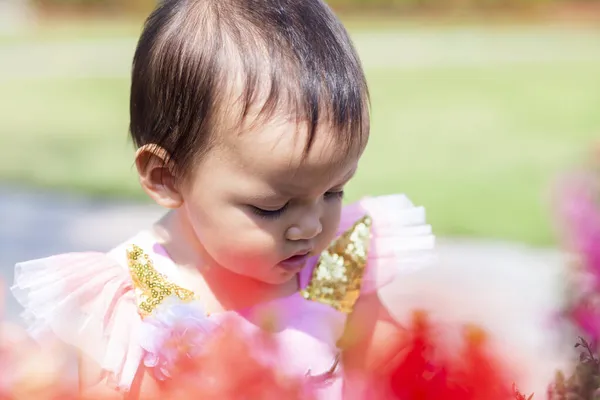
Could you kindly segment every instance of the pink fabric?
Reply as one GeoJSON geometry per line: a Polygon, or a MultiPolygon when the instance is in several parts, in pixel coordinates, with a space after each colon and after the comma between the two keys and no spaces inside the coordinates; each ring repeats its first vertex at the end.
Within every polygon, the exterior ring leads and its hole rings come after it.
{"type": "Polygon", "coordinates": [[[344,208],[338,234],[350,228],[355,222],[366,214],[370,215],[372,222],[372,235],[368,257],[368,263],[361,289],[361,293],[371,293],[390,283],[395,279],[431,263],[433,249],[435,242],[431,227],[426,224],[425,208],[415,207],[406,196],[399,194],[391,195],[365,198],[344,208]]]}
{"type": "MultiPolygon", "coordinates": [[[[97,253],[66,254],[18,264],[13,292],[18,301],[23,305],[35,331],[52,332],[62,340],[77,347],[95,360],[108,372],[119,388],[128,390],[144,355],[138,338],[141,322],[137,310],[131,280],[125,263],[124,246],[119,246],[108,255],[97,253]]],[[[425,214],[423,208],[416,208],[403,194],[364,199],[344,208],[339,234],[368,213],[373,219],[373,231],[366,273],[362,288],[362,293],[371,293],[397,278],[425,264],[434,242],[430,227],[425,224],[425,214]]],[[[255,329],[264,312],[278,311],[280,329],[277,334],[283,351],[280,367],[290,372],[304,374],[310,369],[315,376],[329,370],[337,353],[336,343],[343,332],[347,316],[329,306],[305,300],[299,292],[292,296],[237,313],[248,329],[255,329]]],[[[136,244],[154,259],[158,270],[177,281],[177,266],[163,253],[149,234],[141,234],[127,242],[136,244]]],[[[338,377],[321,389],[322,398],[333,399],[341,398],[341,370],[338,377]]],[[[311,274],[312,265],[300,274],[301,287],[306,286],[311,274]]],[[[218,321],[221,316],[214,315],[210,318],[218,321]]]]}
{"type": "Polygon", "coordinates": [[[25,308],[24,318],[30,323],[30,332],[38,338],[51,332],[67,344],[73,345],[95,361],[110,374],[109,378],[116,387],[126,390],[130,387],[142,357],[142,351],[137,344],[136,335],[141,320],[138,315],[132,286],[127,270],[104,253],[70,253],[16,264],[14,285],[11,289],[15,297],[25,308]]]}

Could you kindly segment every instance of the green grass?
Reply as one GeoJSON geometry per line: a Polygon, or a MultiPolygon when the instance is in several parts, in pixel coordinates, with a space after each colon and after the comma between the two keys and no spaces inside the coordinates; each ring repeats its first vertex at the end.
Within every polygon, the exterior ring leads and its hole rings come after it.
{"type": "MultiPolygon", "coordinates": [[[[533,244],[551,244],[553,238],[549,217],[550,190],[556,175],[581,161],[600,132],[600,60],[598,59],[467,66],[436,65],[418,68],[366,67],[373,101],[373,134],[358,175],[348,189],[348,199],[353,200],[362,195],[405,192],[417,203],[427,206],[429,219],[439,235],[464,235],[517,240],[533,244]]],[[[139,189],[132,167],[132,147],[127,137],[128,111],[128,78],[53,79],[0,79],[0,179],[19,183],[81,191],[97,195],[145,198],[139,189]]],[[[596,35],[584,51],[594,50],[596,35]]],[[[581,46],[580,40],[572,46],[581,46]]]]}
{"type": "MultiPolygon", "coordinates": [[[[385,14],[379,13],[350,13],[341,15],[341,19],[348,30],[354,33],[361,32],[408,30],[419,30],[426,29],[431,32],[445,32],[459,30],[468,27],[490,31],[502,31],[515,29],[527,29],[538,26],[548,26],[548,22],[524,18],[520,20],[514,16],[493,18],[492,16],[485,16],[486,24],[482,26],[481,22],[482,16],[465,14],[450,15],[445,18],[439,17],[435,18],[399,16],[394,13],[385,14]]],[[[92,40],[129,37],[137,37],[141,31],[144,21],[143,16],[122,16],[118,17],[110,16],[103,18],[59,18],[34,20],[28,28],[16,34],[6,34],[0,31],[0,44],[41,43],[69,40],[92,40]]],[[[567,25],[573,28],[585,26],[582,21],[565,21],[554,23],[558,26],[567,25]]]]}
{"type": "Polygon", "coordinates": [[[65,19],[33,21],[30,26],[16,34],[0,34],[0,45],[7,44],[34,43],[39,43],[68,40],[87,40],[104,39],[128,37],[135,37],[141,32],[143,19],[116,18],[96,19],[65,19]]]}
{"type": "MultiPolygon", "coordinates": [[[[67,40],[91,40],[130,37],[139,35],[144,22],[142,17],[125,17],[119,18],[107,17],[105,18],[98,18],[78,19],[70,18],[34,21],[29,28],[17,34],[3,34],[0,30],[0,45],[5,44],[38,43],[53,42],[67,40]]],[[[421,21],[416,22],[403,20],[393,17],[380,15],[367,19],[352,15],[344,18],[345,25],[354,32],[361,31],[386,30],[419,26],[423,26],[421,21]]],[[[439,29],[440,24],[434,24],[439,29]]]]}
{"type": "Polygon", "coordinates": [[[0,105],[1,120],[0,143],[5,153],[0,160],[0,173],[3,179],[21,183],[28,183],[50,187],[80,190],[98,195],[125,196],[140,196],[132,169],[132,147],[127,137],[128,119],[128,81],[124,79],[54,79],[10,82],[0,81],[0,92],[12,94],[2,98],[0,105]]]}
{"type": "Polygon", "coordinates": [[[426,205],[430,219],[438,232],[451,235],[474,235],[519,240],[534,244],[549,244],[552,240],[548,204],[551,199],[550,191],[557,175],[586,156],[590,143],[600,135],[600,77],[598,65],[576,64],[545,66],[533,65],[510,68],[433,69],[408,72],[388,71],[369,74],[373,95],[373,136],[360,173],[350,193],[353,198],[363,193],[407,192],[419,203],[426,205]]]}

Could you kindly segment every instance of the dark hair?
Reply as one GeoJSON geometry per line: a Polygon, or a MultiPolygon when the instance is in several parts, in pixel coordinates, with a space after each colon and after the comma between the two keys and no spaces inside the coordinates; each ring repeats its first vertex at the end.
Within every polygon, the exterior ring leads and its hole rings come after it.
{"type": "Polygon", "coordinates": [[[360,61],[345,29],[327,5],[322,0],[163,0],[148,18],[136,50],[133,64],[130,105],[130,132],[136,146],[155,144],[165,149],[176,168],[184,174],[196,157],[206,152],[214,142],[216,128],[224,114],[231,115],[225,108],[232,103],[236,104],[240,123],[246,119],[253,108],[260,107],[257,115],[264,118],[272,116],[278,108],[285,107],[295,113],[297,120],[307,123],[309,131],[305,152],[309,151],[315,137],[317,126],[325,121],[335,132],[336,140],[349,150],[354,143],[364,143],[369,132],[368,89],[360,61]],[[242,85],[240,98],[236,102],[231,99],[237,87],[236,82],[242,85]]]}

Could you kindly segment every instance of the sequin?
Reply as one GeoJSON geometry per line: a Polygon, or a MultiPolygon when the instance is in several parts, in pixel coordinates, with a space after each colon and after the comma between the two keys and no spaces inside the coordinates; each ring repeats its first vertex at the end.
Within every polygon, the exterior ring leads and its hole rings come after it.
{"type": "Polygon", "coordinates": [[[367,262],[368,251],[371,234],[371,219],[368,215],[358,221],[331,244],[321,255],[318,263],[314,270],[309,284],[301,293],[305,299],[329,305],[341,312],[346,313],[352,312],[354,305],[358,299],[367,262]]]}
{"type": "Polygon", "coordinates": [[[131,245],[127,250],[127,256],[129,268],[135,290],[138,306],[138,311],[142,317],[147,317],[168,297],[174,295],[182,301],[187,302],[192,300],[196,297],[193,292],[178,286],[172,283],[155,269],[152,260],[143,251],[138,245],[131,245]]]}

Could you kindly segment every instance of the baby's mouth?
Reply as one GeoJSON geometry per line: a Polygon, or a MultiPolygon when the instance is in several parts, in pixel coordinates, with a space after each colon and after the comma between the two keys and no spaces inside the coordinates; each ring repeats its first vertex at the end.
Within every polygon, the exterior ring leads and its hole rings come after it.
{"type": "Polygon", "coordinates": [[[302,269],[310,257],[310,252],[305,252],[305,253],[292,256],[280,262],[279,265],[285,269],[290,270],[302,269]]]}

